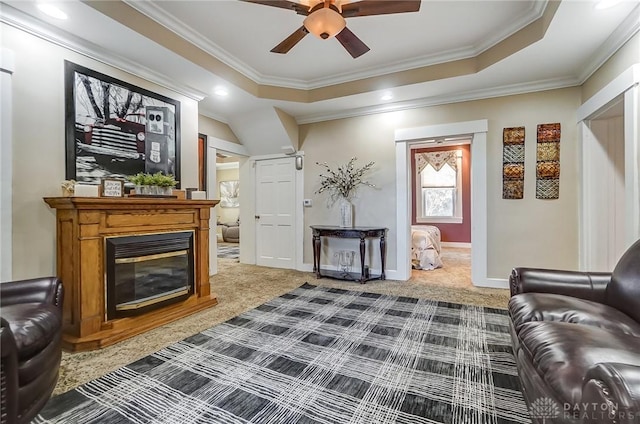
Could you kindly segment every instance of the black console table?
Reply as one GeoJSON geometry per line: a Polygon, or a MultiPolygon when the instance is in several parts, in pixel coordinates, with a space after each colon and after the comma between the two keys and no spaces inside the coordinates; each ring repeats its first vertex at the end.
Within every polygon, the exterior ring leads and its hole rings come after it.
{"type": "Polygon", "coordinates": [[[385,277],[386,235],[387,228],[377,227],[351,227],[347,228],[343,227],[315,225],[311,227],[313,235],[313,257],[314,261],[313,268],[317,278],[327,277],[339,279],[357,281],[361,283],[371,280],[379,279],[384,281],[385,277]],[[326,270],[321,273],[320,267],[321,239],[323,237],[346,238],[360,239],[359,249],[361,270],[360,274],[350,272],[326,270]],[[365,239],[369,238],[380,238],[381,271],[381,275],[370,275],[365,267],[365,252],[366,248],[365,239]]]}

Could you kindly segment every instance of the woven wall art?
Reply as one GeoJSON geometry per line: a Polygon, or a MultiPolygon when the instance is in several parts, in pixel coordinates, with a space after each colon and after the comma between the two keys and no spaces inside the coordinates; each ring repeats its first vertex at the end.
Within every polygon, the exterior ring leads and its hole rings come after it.
{"type": "Polygon", "coordinates": [[[559,199],[560,149],[561,127],[560,123],[552,123],[550,124],[539,124],[537,127],[537,152],[536,157],[537,161],[536,178],[536,198],[541,199],[559,199]]]}
{"type": "Polygon", "coordinates": [[[523,199],[524,185],[525,131],[524,127],[503,128],[503,199],[523,199]]]}

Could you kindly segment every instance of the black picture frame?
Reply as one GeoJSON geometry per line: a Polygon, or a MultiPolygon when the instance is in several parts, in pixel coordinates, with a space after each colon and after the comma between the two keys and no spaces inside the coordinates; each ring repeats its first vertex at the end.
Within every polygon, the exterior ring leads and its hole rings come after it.
{"type": "Polygon", "coordinates": [[[102,178],[120,178],[126,181],[128,177],[139,172],[173,174],[176,180],[180,182],[180,102],[112,77],[65,60],[65,123],[66,179],[91,184],[101,184],[102,178]]]}

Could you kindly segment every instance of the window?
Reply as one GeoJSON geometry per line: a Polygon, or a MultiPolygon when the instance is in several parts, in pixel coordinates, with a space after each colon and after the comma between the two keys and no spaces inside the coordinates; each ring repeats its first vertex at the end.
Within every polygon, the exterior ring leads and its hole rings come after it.
{"type": "Polygon", "coordinates": [[[420,171],[416,176],[416,197],[418,205],[416,217],[418,222],[439,222],[462,223],[462,171],[461,162],[462,152],[458,150],[449,150],[416,154],[416,169],[420,171]]]}

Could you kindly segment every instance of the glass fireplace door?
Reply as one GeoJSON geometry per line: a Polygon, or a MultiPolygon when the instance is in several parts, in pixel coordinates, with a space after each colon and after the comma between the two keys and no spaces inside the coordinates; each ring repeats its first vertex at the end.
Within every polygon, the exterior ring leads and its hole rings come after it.
{"type": "Polygon", "coordinates": [[[106,258],[107,282],[106,286],[107,312],[107,319],[136,315],[167,304],[185,299],[193,292],[194,266],[193,243],[193,232],[180,232],[121,237],[106,238],[106,258]]]}

